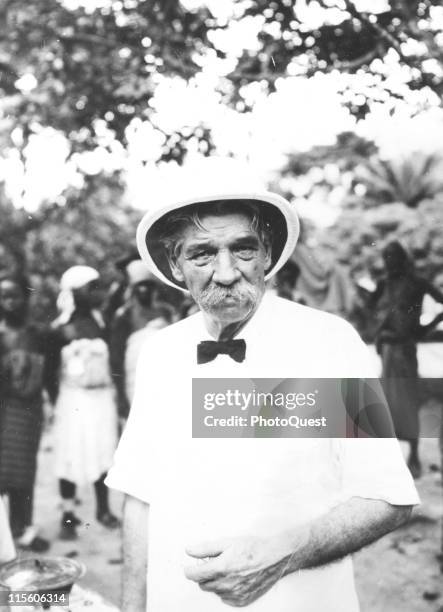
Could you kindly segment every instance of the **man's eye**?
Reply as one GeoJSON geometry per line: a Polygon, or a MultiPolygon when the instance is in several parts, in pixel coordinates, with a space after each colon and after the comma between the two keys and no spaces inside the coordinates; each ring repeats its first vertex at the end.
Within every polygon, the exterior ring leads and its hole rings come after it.
{"type": "Polygon", "coordinates": [[[196,253],[190,258],[196,263],[204,263],[208,261],[211,257],[211,253],[208,251],[200,251],[196,253]]]}
{"type": "Polygon", "coordinates": [[[249,259],[253,257],[256,251],[257,250],[252,247],[238,247],[235,251],[237,255],[241,258],[245,259],[249,259]]]}

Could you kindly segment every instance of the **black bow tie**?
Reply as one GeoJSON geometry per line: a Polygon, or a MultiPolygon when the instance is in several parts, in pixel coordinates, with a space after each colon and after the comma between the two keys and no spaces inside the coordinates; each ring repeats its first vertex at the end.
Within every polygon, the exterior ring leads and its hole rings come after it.
{"type": "Polygon", "coordinates": [[[242,339],[232,339],[225,341],[203,341],[198,344],[197,349],[197,363],[201,364],[209,362],[215,359],[218,354],[227,354],[234,360],[238,362],[244,362],[246,350],[246,342],[242,339]]]}

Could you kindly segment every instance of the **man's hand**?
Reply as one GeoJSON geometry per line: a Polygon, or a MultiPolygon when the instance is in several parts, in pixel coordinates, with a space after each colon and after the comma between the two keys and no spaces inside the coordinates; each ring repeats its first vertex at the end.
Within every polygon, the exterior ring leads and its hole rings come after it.
{"type": "Polygon", "coordinates": [[[411,512],[411,506],[394,506],[384,501],[354,497],[306,524],[300,525],[274,536],[227,539],[189,547],[186,552],[193,557],[207,561],[199,565],[185,568],[185,577],[198,583],[201,589],[215,593],[227,604],[237,607],[247,606],[263,595],[282,577],[293,572],[328,564],[360,549],[407,522],[411,512]]]}
{"type": "Polygon", "coordinates": [[[186,551],[189,555],[198,559],[206,559],[202,564],[187,567],[184,572],[187,578],[198,583],[202,590],[212,592],[218,595],[224,603],[237,607],[247,606],[267,592],[284,574],[287,567],[289,551],[286,538],[276,536],[265,539],[257,537],[248,537],[222,540],[190,547],[186,551]]]}

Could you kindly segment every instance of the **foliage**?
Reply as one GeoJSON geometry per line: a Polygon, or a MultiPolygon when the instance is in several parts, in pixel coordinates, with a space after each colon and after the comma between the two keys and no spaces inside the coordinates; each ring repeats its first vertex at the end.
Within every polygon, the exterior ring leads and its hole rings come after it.
{"type": "Polygon", "coordinates": [[[27,234],[35,224],[35,220],[22,209],[16,209],[6,195],[2,185],[0,188],[0,210],[2,221],[0,225],[0,272],[16,272],[25,268],[26,264],[26,256],[23,247],[26,241],[27,234]]]}
{"type": "Polygon", "coordinates": [[[342,185],[341,212],[331,228],[310,230],[311,241],[316,242],[319,254],[326,259],[333,259],[345,265],[354,276],[373,274],[377,276],[380,272],[382,264],[380,254],[384,246],[392,239],[400,239],[411,252],[421,271],[431,279],[443,266],[443,160],[439,154],[419,152],[393,159],[382,159],[374,144],[352,133],[339,134],[333,145],[316,147],[304,154],[291,154],[283,171],[283,185],[287,187],[285,195],[294,200],[294,186],[298,180],[313,175],[311,190],[307,197],[322,189],[327,201],[338,183],[342,185]],[[327,165],[332,163],[337,170],[332,180],[328,180],[327,165]]]}
{"type": "MultiPolygon", "coordinates": [[[[152,98],[158,84],[166,77],[195,78],[210,59],[226,57],[216,35],[234,23],[222,23],[202,4],[201,8],[189,10],[178,0],[117,0],[95,9],[69,7],[66,0],[3,0],[0,4],[0,83],[2,117],[0,127],[3,137],[12,135],[16,146],[24,146],[30,134],[49,125],[68,136],[73,152],[92,149],[103,142],[102,134],[104,125],[125,146],[125,130],[134,118],[154,121],[152,98]]],[[[280,77],[295,74],[308,77],[320,72],[359,73],[371,77],[358,94],[345,97],[344,101],[358,118],[366,114],[372,100],[403,97],[411,90],[429,88],[440,98],[443,91],[443,35],[437,18],[441,9],[439,0],[390,0],[387,11],[377,13],[358,11],[353,0],[307,0],[307,8],[321,13],[315,26],[301,12],[305,3],[288,0],[236,0],[234,6],[237,20],[252,19],[258,28],[258,50],[246,50],[237,58],[227,58],[235,67],[220,84],[221,91],[241,110],[246,108],[244,86],[257,81],[272,91],[280,77]],[[389,80],[393,61],[401,68],[405,86],[398,88],[389,80]]],[[[186,151],[185,135],[181,134],[179,146],[173,134],[166,135],[175,142],[164,144],[165,159],[180,159],[186,151]]],[[[211,145],[207,125],[196,134],[199,139],[211,145]]]]}
{"type": "Polygon", "coordinates": [[[208,10],[186,11],[178,0],[168,0],[111,2],[109,6],[91,11],[81,8],[71,10],[59,0],[5,0],[1,3],[0,18],[0,87],[4,95],[3,110],[8,130],[19,127],[23,135],[23,141],[40,126],[50,126],[61,131],[69,138],[73,151],[95,148],[99,140],[97,122],[104,122],[120,142],[125,142],[125,130],[133,118],[149,118],[153,112],[150,103],[154,91],[162,75],[192,77],[200,70],[201,58],[211,46],[207,36],[207,30],[211,20],[208,10]],[[36,87],[29,89],[17,79],[25,74],[34,75],[36,87]]]}
{"type": "Polygon", "coordinates": [[[337,135],[336,141],[331,145],[319,145],[306,152],[288,154],[286,163],[279,173],[280,180],[276,182],[274,188],[283,192],[286,197],[293,199],[294,195],[295,179],[306,178],[310,188],[306,190],[305,197],[308,199],[320,190],[328,196],[337,186],[341,186],[348,199],[353,193],[358,183],[356,171],[361,165],[365,164],[368,158],[376,154],[377,148],[374,143],[352,132],[344,132],[337,135]]]}
{"type": "Polygon", "coordinates": [[[347,261],[354,271],[371,270],[376,274],[381,265],[380,253],[386,243],[393,239],[399,239],[410,251],[418,266],[424,274],[431,278],[443,267],[443,182],[442,177],[443,161],[440,155],[432,153],[417,152],[406,157],[398,157],[394,159],[382,159],[377,154],[355,166],[354,184],[365,186],[361,196],[354,195],[344,202],[343,212],[330,232],[328,240],[336,241],[340,259],[347,261]]]}
{"type": "Polygon", "coordinates": [[[403,203],[383,204],[375,208],[346,210],[332,227],[318,237],[321,247],[332,250],[338,261],[345,263],[354,277],[371,275],[376,278],[382,270],[381,252],[386,244],[395,239],[400,240],[410,252],[419,271],[430,279],[443,269],[443,197],[423,201],[414,210],[403,203]]]}
{"type": "Polygon", "coordinates": [[[98,268],[106,284],[115,276],[115,261],[135,246],[135,232],[141,213],[133,209],[124,201],[123,190],[119,176],[105,176],[87,177],[84,188],[67,190],[65,204],[45,205],[32,217],[22,210],[16,210],[3,196],[1,204],[3,222],[1,230],[0,241],[12,256],[1,266],[11,269],[15,258],[16,267],[28,274],[35,292],[34,313],[38,320],[53,320],[55,313],[55,301],[60,277],[67,268],[75,264],[85,264],[98,268]],[[10,241],[5,236],[12,229],[10,241]],[[11,254],[10,244],[14,249],[11,254]]]}
{"type": "Polygon", "coordinates": [[[441,2],[437,0],[390,0],[386,3],[388,8],[382,12],[357,10],[355,0],[306,0],[306,4],[318,14],[321,8],[327,10],[326,23],[321,19],[314,19],[317,23],[310,25],[292,0],[257,0],[246,4],[245,16],[264,17],[264,24],[259,36],[260,46],[258,52],[244,52],[233,76],[237,84],[244,85],[251,81],[261,80],[272,87],[278,78],[289,73],[311,76],[319,72],[361,73],[373,76],[373,80],[366,83],[359,96],[348,101],[349,109],[359,118],[368,112],[371,100],[386,101],[390,96],[401,97],[406,93],[390,82],[388,64],[394,57],[402,68],[407,90],[415,90],[427,87],[441,99],[443,92],[443,44],[441,20],[432,19],[441,13],[441,2]]]}
{"type": "Polygon", "coordinates": [[[321,167],[329,163],[333,163],[337,165],[342,172],[354,170],[356,166],[376,152],[376,147],[374,143],[356,135],[354,132],[343,132],[338,135],[335,143],[331,145],[321,145],[313,147],[310,151],[301,153],[294,153],[288,156],[288,162],[282,170],[283,175],[291,175],[295,176],[306,174],[312,167],[321,167]]]}
{"type": "Polygon", "coordinates": [[[417,152],[405,158],[401,157],[394,159],[382,159],[375,156],[366,163],[357,168],[356,181],[364,186],[366,191],[366,205],[376,206],[382,203],[401,202],[412,208],[417,207],[423,200],[430,199],[443,193],[443,159],[440,154],[432,153],[417,152]]]}
{"type": "MultiPolygon", "coordinates": [[[[159,84],[166,78],[196,79],[204,66],[223,64],[219,86],[223,102],[229,102],[239,110],[248,110],[248,85],[259,83],[262,91],[277,90],[279,79],[292,75],[307,77],[322,73],[357,75],[358,79],[343,79],[343,102],[358,119],[364,116],[374,102],[409,98],[412,91],[425,89],[441,101],[443,92],[443,9],[440,0],[387,0],[385,10],[358,11],[358,0],[270,0],[234,0],[235,19],[222,23],[204,6],[191,10],[178,0],[115,0],[94,9],[69,7],[68,0],[3,0],[0,4],[0,139],[3,146],[23,150],[30,136],[49,126],[68,137],[71,154],[103,147],[111,150],[116,141],[125,147],[128,126],[136,119],[157,124],[153,98],[159,84]],[[243,19],[253,21],[258,31],[257,48],[226,57],[218,36],[243,19]]],[[[313,175],[313,189],[321,188],[326,195],[340,185],[347,205],[337,224],[322,237],[324,248],[332,249],[357,272],[374,265],[383,242],[393,235],[404,239],[417,251],[429,252],[430,271],[441,265],[441,196],[440,160],[420,157],[400,163],[381,161],[373,144],[351,133],[341,134],[332,147],[317,147],[307,154],[291,156],[282,174],[285,194],[291,195],[291,186],[284,180],[313,175]],[[328,167],[336,167],[338,178],[328,176],[328,167]]],[[[133,243],[135,223],[139,216],[125,204],[119,176],[85,177],[85,187],[67,191],[65,205],[46,204],[33,217],[12,207],[1,193],[2,226],[0,232],[3,257],[23,268],[27,260],[33,283],[45,292],[49,309],[59,275],[72,263],[90,263],[112,276],[112,261],[133,243]]],[[[199,139],[206,154],[214,149],[208,125],[185,126],[177,133],[165,133],[162,159],[182,161],[192,140],[199,139]]]]}

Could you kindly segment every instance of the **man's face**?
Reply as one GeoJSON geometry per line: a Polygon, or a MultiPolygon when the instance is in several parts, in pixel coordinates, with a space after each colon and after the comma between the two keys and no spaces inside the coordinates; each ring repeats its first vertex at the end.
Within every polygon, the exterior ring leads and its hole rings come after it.
{"type": "Polygon", "coordinates": [[[176,261],[171,261],[171,269],[176,280],[184,282],[201,309],[219,321],[225,323],[240,322],[252,313],[260,301],[265,290],[265,274],[271,263],[271,249],[263,245],[256,231],[252,229],[250,219],[244,213],[206,214],[202,219],[203,230],[191,225],[186,228],[180,254],[176,261]]]}

